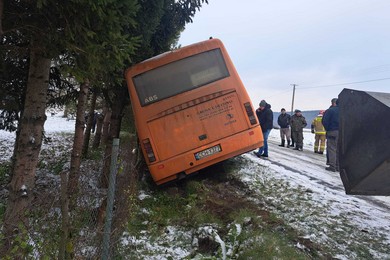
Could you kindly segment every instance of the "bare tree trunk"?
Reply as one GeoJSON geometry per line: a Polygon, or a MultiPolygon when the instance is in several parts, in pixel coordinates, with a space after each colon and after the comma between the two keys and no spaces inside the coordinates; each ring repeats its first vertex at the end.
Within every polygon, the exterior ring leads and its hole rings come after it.
{"type": "Polygon", "coordinates": [[[0,0],[0,38],[3,34],[2,24],[3,14],[4,4],[3,0],[0,0]]]}
{"type": "MultiPolygon", "coordinates": [[[[70,170],[67,187],[68,209],[70,213],[73,209],[74,210],[77,204],[77,199],[79,191],[79,180],[80,174],[81,156],[83,140],[84,136],[85,120],[84,113],[86,105],[89,86],[89,82],[87,79],[82,85],[81,83],[78,99],[77,110],[74,139],[71,157],[70,170]]],[[[68,245],[73,245],[74,241],[72,239],[72,224],[69,224],[69,228],[65,230],[63,236],[67,236],[65,239],[68,245]]],[[[75,247],[71,246],[66,249],[64,257],[67,258],[70,256],[74,255],[73,248],[75,247]]]]}
{"type": "Polygon", "coordinates": [[[94,139],[93,144],[93,149],[95,149],[99,148],[102,134],[102,129],[104,116],[108,111],[108,107],[106,106],[104,106],[103,110],[103,114],[98,114],[97,119],[96,126],[96,130],[94,139]]]}
{"type": "Polygon", "coordinates": [[[91,103],[89,108],[88,119],[84,136],[84,140],[82,150],[82,156],[85,157],[87,156],[88,152],[90,138],[91,134],[91,130],[94,123],[96,124],[96,122],[94,122],[95,118],[95,110],[97,95],[97,90],[95,89],[94,88],[91,100],[91,103]]]}
{"type": "Polygon", "coordinates": [[[65,106],[63,118],[67,118],[69,113],[69,108],[68,104],[65,104],[65,106]]]}
{"type": "Polygon", "coordinates": [[[35,184],[35,178],[36,168],[41,147],[45,120],[46,120],[45,110],[46,104],[50,64],[50,59],[46,58],[36,49],[32,47],[30,55],[30,65],[24,107],[19,123],[17,137],[15,144],[13,156],[12,177],[9,187],[9,194],[8,203],[4,218],[3,233],[5,236],[3,249],[7,252],[15,246],[18,246],[16,240],[23,241],[23,230],[26,231],[28,224],[28,211],[29,205],[33,198],[33,191],[35,184]]]}
{"type": "Polygon", "coordinates": [[[108,140],[109,133],[110,131],[110,127],[112,111],[109,108],[104,116],[103,124],[102,135],[102,144],[105,145],[107,144],[108,140]]]}
{"type": "Polygon", "coordinates": [[[121,126],[122,114],[125,104],[125,94],[123,88],[116,89],[115,98],[112,109],[110,128],[105,149],[104,160],[103,171],[101,175],[100,183],[102,188],[108,188],[108,178],[110,170],[110,166],[112,149],[112,142],[114,138],[119,138],[119,135],[121,126]]]}
{"type": "Polygon", "coordinates": [[[68,195],[71,196],[70,205],[70,210],[74,209],[76,202],[77,196],[79,189],[78,187],[80,174],[79,171],[81,163],[81,156],[84,133],[85,124],[84,113],[86,105],[89,84],[88,80],[80,86],[80,90],[78,98],[77,111],[75,130],[74,140],[71,157],[70,170],[68,185],[68,195]]]}

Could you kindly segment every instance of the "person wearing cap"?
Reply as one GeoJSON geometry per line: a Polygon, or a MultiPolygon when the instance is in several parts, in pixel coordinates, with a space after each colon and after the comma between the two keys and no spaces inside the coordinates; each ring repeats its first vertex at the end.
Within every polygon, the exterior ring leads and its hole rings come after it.
{"type": "Polygon", "coordinates": [[[267,142],[269,134],[273,127],[273,113],[271,109],[271,105],[266,102],[265,100],[261,100],[259,104],[259,108],[256,110],[256,114],[258,118],[263,135],[264,143],[263,147],[259,148],[258,152],[255,151],[256,156],[261,157],[268,157],[268,144],[267,142]]]}
{"type": "Polygon", "coordinates": [[[338,141],[339,121],[339,116],[338,99],[334,97],[331,101],[331,107],[325,111],[322,121],[322,123],[326,131],[327,147],[327,156],[329,160],[329,166],[324,169],[334,172],[338,171],[337,145],[338,141]]]}
{"type": "Polygon", "coordinates": [[[283,107],[281,110],[281,113],[278,117],[278,125],[280,126],[280,130],[281,144],[278,146],[284,147],[285,145],[286,138],[287,140],[287,146],[289,149],[290,145],[290,142],[291,134],[289,126],[290,126],[290,120],[291,118],[289,114],[287,114],[285,109],[283,107]]]}
{"type": "Polygon", "coordinates": [[[323,154],[325,149],[325,142],[326,138],[325,136],[326,132],[322,122],[323,115],[325,111],[324,110],[320,110],[318,115],[314,118],[311,124],[311,132],[315,134],[315,140],[314,149],[314,153],[316,153],[323,154]]]}
{"type": "Polygon", "coordinates": [[[303,150],[303,130],[307,125],[306,119],[305,118],[302,114],[302,112],[298,109],[296,109],[293,116],[292,116],[290,121],[292,138],[294,139],[296,145],[295,146],[294,150],[304,151],[303,150]]]}

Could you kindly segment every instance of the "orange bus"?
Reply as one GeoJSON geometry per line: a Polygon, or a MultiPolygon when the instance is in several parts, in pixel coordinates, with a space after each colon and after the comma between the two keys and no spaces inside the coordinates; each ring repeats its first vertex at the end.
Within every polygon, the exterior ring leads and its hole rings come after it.
{"type": "Polygon", "coordinates": [[[128,69],[125,74],[130,96],[138,136],[145,159],[153,179],[157,185],[184,177],[201,169],[216,163],[255,149],[263,145],[263,136],[254,110],[246,90],[228,54],[221,41],[217,39],[212,39],[167,52],[139,63],[128,69]]]}

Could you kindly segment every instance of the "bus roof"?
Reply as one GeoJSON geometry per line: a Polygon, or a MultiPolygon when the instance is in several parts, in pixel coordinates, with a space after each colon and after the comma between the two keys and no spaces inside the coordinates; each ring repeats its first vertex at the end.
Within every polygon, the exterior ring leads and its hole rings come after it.
{"type": "Polygon", "coordinates": [[[137,67],[142,67],[146,65],[147,63],[158,60],[162,59],[167,56],[167,55],[176,53],[177,52],[181,52],[186,50],[187,49],[191,49],[195,47],[196,46],[200,46],[207,42],[209,43],[211,42],[215,42],[215,46],[223,46],[223,45],[222,41],[216,38],[212,38],[201,42],[194,43],[180,48],[168,51],[152,57],[148,59],[142,61],[130,67],[125,71],[125,76],[131,70],[132,70],[137,67]]]}

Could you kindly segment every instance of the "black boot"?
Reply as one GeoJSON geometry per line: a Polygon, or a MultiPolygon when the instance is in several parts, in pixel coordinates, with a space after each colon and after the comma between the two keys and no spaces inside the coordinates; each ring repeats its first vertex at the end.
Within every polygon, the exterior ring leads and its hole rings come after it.
{"type": "Polygon", "coordinates": [[[282,143],[278,146],[283,147],[285,146],[285,142],[284,138],[281,142],[282,143]]]}
{"type": "Polygon", "coordinates": [[[287,140],[287,148],[290,148],[290,140],[287,140]]]}
{"type": "Polygon", "coordinates": [[[301,145],[296,144],[295,148],[294,149],[294,150],[303,151],[303,146],[301,145]]]}

